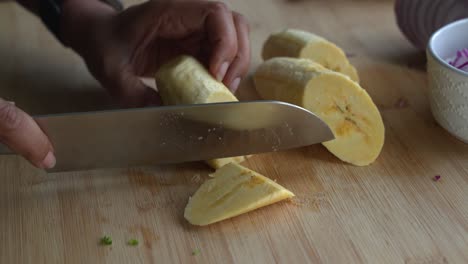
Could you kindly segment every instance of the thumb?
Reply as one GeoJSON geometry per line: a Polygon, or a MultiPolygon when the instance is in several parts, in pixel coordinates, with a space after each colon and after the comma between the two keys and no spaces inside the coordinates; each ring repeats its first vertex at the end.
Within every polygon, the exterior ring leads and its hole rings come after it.
{"type": "Polygon", "coordinates": [[[153,105],[160,105],[161,101],[160,97],[157,91],[148,86],[137,76],[133,72],[126,70],[120,72],[115,76],[111,82],[111,86],[107,88],[113,96],[117,98],[118,102],[125,107],[143,107],[153,105]]]}
{"type": "Polygon", "coordinates": [[[8,146],[12,150],[24,157],[37,167],[44,169],[49,169],[55,167],[56,160],[53,152],[53,148],[49,140],[37,124],[31,117],[11,103],[0,98],[0,141],[8,146]]]}

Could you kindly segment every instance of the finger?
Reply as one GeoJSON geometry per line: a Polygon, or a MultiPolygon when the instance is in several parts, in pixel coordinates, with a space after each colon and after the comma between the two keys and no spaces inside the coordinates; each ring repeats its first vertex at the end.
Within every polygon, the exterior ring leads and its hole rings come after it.
{"type": "Polygon", "coordinates": [[[162,105],[162,100],[158,92],[150,87],[147,87],[146,92],[144,104],[143,106],[145,107],[148,106],[158,106],[162,105]]]}
{"type": "Polygon", "coordinates": [[[241,79],[247,74],[249,67],[251,57],[250,42],[249,35],[250,31],[248,22],[245,17],[238,13],[234,13],[233,18],[237,33],[238,47],[237,53],[228,70],[224,78],[223,82],[230,88],[232,92],[236,91],[239,85],[241,79]]]}
{"type": "Polygon", "coordinates": [[[154,77],[152,78],[144,77],[140,77],[141,82],[146,86],[149,88],[145,90],[148,92],[145,96],[146,99],[145,106],[157,106],[162,105],[162,100],[157,90],[156,82],[154,77]]]}
{"type": "Polygon", "coordinates": [[[235,27],[232,13],[225,4],[218,2],[211,2],[209,8],[209,13],[206,19],[206,24],[208,37],[212,50],[209,61],[209,68],[211,73],[220,81],[224,80],[225,75],[237,53],[238,47],[237,33],[235,27]]]}
{"type": "Polygon", "coordinates": [[[111,80],[107,81],[106,87],[119,103],[122,106],[128,108],[139,107],[143,107],[153,105],[161,105],[161,100],[157,91],[146,85],[144,83],[140,78],[128,70],[123,70],[115,74],[111,74],[111,80]]]}
{"type": "Polygon", "coordinates": [[[49,169],[55,167],[56,160],[53,152],[53,148],[49,140],[37,124],[31,117],[11,103],[0,99],[0,141],[8,146],[10,149],[23,156],[38,168],[49,169]]]}

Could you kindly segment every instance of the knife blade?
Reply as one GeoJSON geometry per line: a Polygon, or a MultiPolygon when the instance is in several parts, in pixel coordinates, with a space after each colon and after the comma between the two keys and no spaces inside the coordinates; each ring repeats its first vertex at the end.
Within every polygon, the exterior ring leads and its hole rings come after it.
{"type": "MultiPolygon", "coordinates": [[[[323,142],[335,139],[332,131],[319,117],[307,110],[288,103],[276,101],[250,101],[193,105],[171,106],[132,109],[48,115],[33,117],[50,139],[54,147],[57,163],[52,172],[152,165],[188,162],[284,150],[323,142]]],[[[12,153],[6,148],[0,146],[0,153],[12,153]]]]}

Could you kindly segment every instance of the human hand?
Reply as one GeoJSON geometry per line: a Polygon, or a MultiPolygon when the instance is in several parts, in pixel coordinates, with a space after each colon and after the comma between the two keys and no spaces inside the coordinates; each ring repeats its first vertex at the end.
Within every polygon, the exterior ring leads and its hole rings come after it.
{"type": "Polygon", "coordinates": [[[63,34],[67,44],[76,50],[85,60],[92,74],[116,97],[126,106],[142,106],[160,101],[158,95],[140,80],[139,76],[152,76],[159,67],[170,59],[182,54],[192,55],[205,64],[211,74],[235,92],[241,80],[248,71],[250,59],[249,27],[245,17],[232,11],[224,4],[220,2],[198,1],[151,1],[131,7],[118,14],[103,6],[85,9],[81,1],[68,0],[65,5],[63,34]],[[82,10],[78,16],[76,10],[82,10]]]}
{"type": "Polygon", "coordinates": [[[53,148],[49,140],[34,120],[30,116],[20,109],[15,106],[14,103],[6,101],[0,98],[0,142],[8,146],[14,152],[23,156],[38,168],[47,169],[54,168],[56,161],[53,148]]]}

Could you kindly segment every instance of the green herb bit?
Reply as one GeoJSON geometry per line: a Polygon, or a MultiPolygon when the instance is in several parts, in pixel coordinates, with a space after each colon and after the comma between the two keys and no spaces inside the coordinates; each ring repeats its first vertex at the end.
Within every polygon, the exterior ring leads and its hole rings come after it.
{"type": "Polygon", "coordinates": [[[192,255],[195,256],[200,254],[200,249],[197,249],[192,251],[192,255]]]}
{"type": "Polygon", "coordinates": [[[128,244],[132,246],[137,246],[139,243],[139,241],[135,239],[132,239],[128,241],[128,244]]]}
{"type": "Polygon", "coordinates": [[[111,237],[107,236],[103,236],[100,241],[101,241],[101,244],[106,245],[112,245],[112,241],[111,237]]]}

